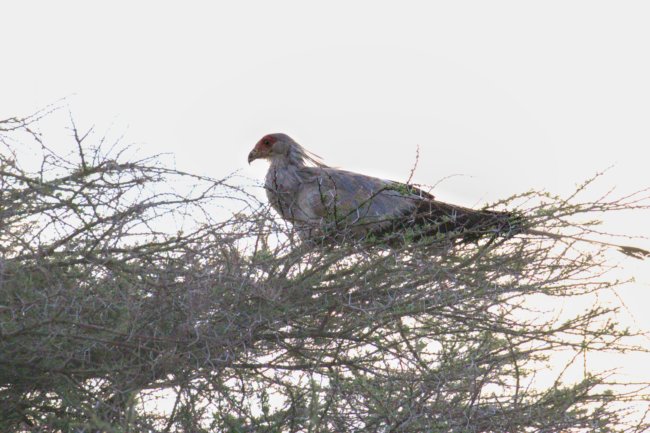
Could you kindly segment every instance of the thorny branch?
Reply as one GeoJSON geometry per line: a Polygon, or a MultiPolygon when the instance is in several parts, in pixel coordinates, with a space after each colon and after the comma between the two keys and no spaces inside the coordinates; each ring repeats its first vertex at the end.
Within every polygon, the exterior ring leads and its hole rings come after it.
{"type": "MultiPolygon", "coordinates": [[[[19,164],[20,149],[7,147],[0,157],[0,431],[406,431],[511,432],[644,431],[647,427],[647,384],[616,381],[610,372],[586,371],[580,378],[567,379],[569,368],[587,352],[642,350],[632,331],[617,325],[616,306],[595,304],[580,310],[554,314],[536,307],[541,298],[553,307],[566,299],[595,299],[600,292],[615,289],[602,249],[580,250],[572,238],[523,236],[491,242],[461,243],[451,234],[388,247],[379,239],[333,244],[298,243],[290,228],[282,224],[232,177],[216,180],[168,168],[156,157],[129,161],[123,148],[71,126],[71,153],[63,156],[48,149],[46,137],[35,131],[40,116],[0,121],[0,136],[4,143],[20,143],[43,150],[42,163],[31,172],[19,164]],[[552,368],[556,353],[571,353],[571,361],[560,368],[552,368]],[[538,383],[537,375],[555,373],[551,386],[538,383]],[[169,412],[155,404],[162,399],[172,403],[169,412]]],[[[598,234],[592,215],[628,209],[648,210],[648,190],[623,197],[608,195],[582,203],[577,195],[565,198],[532,191],[495,204],[525,213],[532,228],[575,236],[598,234]]]]}

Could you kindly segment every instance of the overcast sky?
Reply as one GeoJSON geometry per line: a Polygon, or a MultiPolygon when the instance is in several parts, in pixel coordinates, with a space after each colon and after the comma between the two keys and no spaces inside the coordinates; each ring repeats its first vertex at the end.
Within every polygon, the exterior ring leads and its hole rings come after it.
{"type": "MultiPolygon", "coordinates": [[[[551,1],[535,2],[302,1],[161,2],[17,1],[4,3],[0,12],[0,118],[27,114],[65,96],[78,123],[106,128],[110,123],[125,130],[129,141],[137,142],[143,153],[172,152],[179,168],[220,178],[239,168],[245,176],[261,180],[267,167],[263,162],[246,165],[246,154],[264,133],[285,132],[333,165],[397,180],[407,180],[419,145],[420,159],[414,181],[428,185],[457,173],[433,191],[439,199],[475,206],[533,188],[565,193],[592,174],[615,165],[598,184],[599,192],[615,186],[622,194],[650,186],[650,2],[551,1]]],[[[622,293],[638,324],[650,330],[650,264],[622,258],[622,263],[639,284],[622,293]]],[[[606,227],[614,232],[650,236],[649,212],[608,218],[606,227]]],[[[635,368],[647,371],[648,357],[635,368]]],[[[638,243],[648,249],[650,240],[638,243]]]]}

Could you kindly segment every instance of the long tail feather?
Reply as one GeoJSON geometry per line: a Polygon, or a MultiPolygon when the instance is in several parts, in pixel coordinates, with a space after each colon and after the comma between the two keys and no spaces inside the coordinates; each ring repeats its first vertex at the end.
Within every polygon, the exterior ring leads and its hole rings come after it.
{"type": "MultiPolygon", "coordinates": [[[[489,236],[503,236],[510,237],[522,233],[542,236],[554,239],[569,239],[592,244],[615,248],[621,253],[634,258],[643,260],[650,257],[650,251],[637,247],[623,245],[574,236],[557,234],[525,227],[525,216],[515,212],[503,212],[487,210],[477,210],[454,205],[434,200],[426,200],[419,205],[414,213],[401,219],[398,223],[401,227],[408,226],[417,226],[421,228],[420,237],[434,235],[440,233],[458,233],[463,241],[474,241],[489,236]]],[[[395,226],[393,230],[399,228],[395,226]]]]}
{"type": "Polygon", "coordinates": [[[555,239],[569,239],[592,244],[615,248],[623,254],[641,260],[646,258],[650,258],[650,251],[640,248],[632,246],[628,246],[612,243],[568,235],[562,235],[539,230],[527,229],[523,232],[527,234],[539,235],[555,239]]]}

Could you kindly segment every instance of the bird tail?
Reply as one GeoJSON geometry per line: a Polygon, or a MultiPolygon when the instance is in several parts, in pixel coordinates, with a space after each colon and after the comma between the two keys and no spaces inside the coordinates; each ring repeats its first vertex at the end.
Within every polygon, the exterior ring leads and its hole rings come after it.
{"type": "Polygon", "coordinates": [[[415,223],[423,228],[422,236],[428,236],[440,233],[455,233],[465,242],[471,242],[487,237],[493,237],[497,236],[510,237],[521,233],[531,235],[537,235],[555,239],[571,239],[596,245],[615,248],[620,252],[628,256],[639,259],[650,258],[650,251],[640,248],[601,241],[575,236],[552,233],[531,228],[523,214],[515,212],[470,209],[433,200],[429,200],[419,205],[415,217],[415,223]]]}
{"type": "Polygon", "coordinates": [[[487,210],[476,210],[431,200],[423,203],[418,208],[416,215],[416,224],[423,226],[431,234],[444,233],[456,233],[466,242],[475,241],[482,238],[492,236],[500,236],[511,237],[524,231],[524,219],[522,215],[515,212],[506,212],[487,210]]]}
{"type": "Polygon", "coordinates": [[[618,244],[590,239],[577,236],[567,235],[563,235],[540,230],[528,229],[524,233],[532,235],[538,235],[554,239],[570,239],[581,242],[607,247],[616,248],[621,253],[634,258],[642,260],[650,257],[650,251],[637,247],[618,244]]]}

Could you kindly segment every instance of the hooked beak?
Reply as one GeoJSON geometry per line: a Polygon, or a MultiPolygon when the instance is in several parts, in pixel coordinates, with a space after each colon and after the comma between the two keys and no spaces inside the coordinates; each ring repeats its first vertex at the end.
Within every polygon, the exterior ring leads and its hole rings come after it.
{"type": "Polygon", "coordinates": [[[254,149],[249,153],[248,157],[248,161],[249,165],[250,165],[252,161],[260,157],[259,152],[255,149],[254,149]]]}

